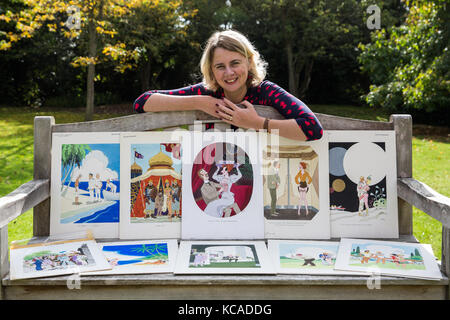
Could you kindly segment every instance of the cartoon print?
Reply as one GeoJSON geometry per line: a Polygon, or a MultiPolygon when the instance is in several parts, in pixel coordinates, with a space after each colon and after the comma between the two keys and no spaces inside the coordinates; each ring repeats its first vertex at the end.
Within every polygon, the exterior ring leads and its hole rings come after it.
{"type": "Polygon", "coordinates": [[[311,177],[306,169],[307,167],[307,163],[301,161],[299,165],[300,169],[299,171],[295,177],[295,181],[298,186],[299,198],[298,211],[298,215],[300,215],[302,204],[304,204],[307,216],[309,213],[308,208],[307,193],[309,189],[308,185],[312,183],[312,179],[311,177]]]}

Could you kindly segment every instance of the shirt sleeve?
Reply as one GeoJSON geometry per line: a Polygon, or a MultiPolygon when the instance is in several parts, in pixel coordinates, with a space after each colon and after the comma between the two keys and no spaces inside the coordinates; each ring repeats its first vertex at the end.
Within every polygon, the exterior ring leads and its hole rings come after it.
{"type": "Polygon", "coordinates": [[[323,135],[323,128],[315,114],[311,111],[307,105],[297,98],[279,86],[269,81],[264,81],[261,85],[257,87],[257,91],[259,98],[255,103],[273,106],[282,115],[287,119],[295,119],[295,120],[304,133],[308,141],[320,139],[323,135]]]}
{"type": "Polygon", "coordinates": [[[202,83],[193,85],[177,89],[169,90],[153,90],[147,91],[140,95],[135,101],[133,105],[134,112],[141,113],[145,112],[143,108],[146,101],[151,95],[155,93],[159,93],[169,95],[185,96],[198,95],[213,95],[212,91],[206,89],[202,83]]]}

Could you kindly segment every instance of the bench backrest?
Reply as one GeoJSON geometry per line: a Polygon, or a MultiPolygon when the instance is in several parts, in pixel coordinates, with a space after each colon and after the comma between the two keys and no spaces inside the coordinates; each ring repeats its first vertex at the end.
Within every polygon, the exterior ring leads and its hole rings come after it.
{"type": "MultiPolygon", "coordinates": [[[[53,116],[39,116],[35,118],[34,141],[34,179],[51,179],[51,145],[53,132],[119,132],[148,131],[156,129],[175,127],[184,125],[193,126],[196,121],[207,121],[223,123],[205,113],[198,111],[188,111],[184,112],[165,112],[138,114],[103,120],[65,124],[56,124],[53,116]]],[[[408,115],[391,115],[389,122],[361,120],[322,114],[316,114],[325,130],[396,130],[397,178],[412,178],[412,117],[408,115]]],[[[50,199],[47,199],[34,208],[33,217],[33,236],[48,236],[50,228],[50,199]]],[[[412,206],[399,198],[398,202],[399,218],[399,234],[404,235],[412,235],[412,206]]],[[[275,109],[262,106],[254,106],[259,115],[272,119],[284,119],[275,109]]],[[[218,123],[214,129],[224,129],[230,126],[221,127],[218,123]]]]}

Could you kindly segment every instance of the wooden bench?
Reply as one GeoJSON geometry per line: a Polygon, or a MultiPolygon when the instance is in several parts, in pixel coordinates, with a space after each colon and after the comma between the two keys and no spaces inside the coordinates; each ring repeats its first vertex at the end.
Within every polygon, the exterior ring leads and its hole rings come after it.
{"type": "MultiPolygon", "coordinates": [[[[170,112],[138,114],[105,120],[67,124],[56,124],[52,116],[36,116],[34,124],[34,178],[0,200],[0,275],[2,280],[0,286],[0,299],[207,299],[412,299],[449,299],[450,243],[450,228],[449,199],[436,192],[421,182],[412,178],[412,119],[410,115],[392,115],[389,122],[368,121],[317,114],[325,130],[396,130],[398,188],[398,200],[400,241],[416,242],[413,233],[412,206],[417,207],[442,223],[442,254],[440,266],[444,277],[438,281],[383,276],[376,279],[368,275],[358,276],[266,275],[175,276],[171,274],[104,276],[63,276],[18,280],[9,280],[8,243],[8,223],[33,207],[33,237],[45,237],[49,235],[50,217],[50,184],[52,132],[98,132],[143,131],[194,124],[198,120],[214,120],[204,112],[170,112]]],[[[283,119],[281,115],[271,108],[256,106],[257,113],[268,118],[283,119]]]]}

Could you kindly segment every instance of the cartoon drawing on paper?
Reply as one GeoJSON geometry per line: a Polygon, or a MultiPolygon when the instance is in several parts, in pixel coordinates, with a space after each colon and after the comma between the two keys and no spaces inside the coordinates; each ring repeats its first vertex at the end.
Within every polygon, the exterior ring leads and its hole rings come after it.
{"type": "Polygon", "coordinates": [[[194,198],[199,208],[207,215],[218,218],[225,218],[237,215],[246,207],[251,197],[253,188],[253,171],[247,155],[238,146],[228,143],[214,143],[203,148],[195,158],[192,170],[192,189],[194,198]]]}
{"type": "Polygon", "coordinates": [[[281,220],[312,220],[320,210],[319,187],[319,174],[318,170],[319,158],[318,154],[310,146],[292,145],[279,145],[276,151],[269,146],[263,151],[264,167],[264,188],[266,195],[264,198],[264,215],[266,219],[281,220]]]}
{"type": "Polygon", "coordinates": [[[425,267],[423,258],[418,247],[389,244],[353,243],[351,247],[349,266],[376,267],[386,269],[417,270],[425,270],[425,267]]]}
{"type": "Polygon", "coordinates": [[[360,142],[356,143],[338,142],[331,142],[329,146],[330,208],[331,220],[349,223],[374,220],[384,221],[387,215],[386,192],[386,165],[388,165],[384,142],[360,142]]]}
{"type": "Polygon", "coordinates": [[[119,221],[119,196],[120,148],[119,144],[63,144],[61,151],[61,183],[60,198],[61,204],[60,223],[64,224],[75,223],[107,223],[119,221]]]}
{"type": "Polygon", "coordinates": [[[189,265],[190,268],[200,268],[204,267],[211,268],[260,268],[260,266],[255,246],[253,245],[192,245],[189,265]]]}
{"type": "Polygon", "coordinates": [[[112,267],[118,266],[145,265],[162,265],[168,263],[168,247],[167,243],[144,243],[140,244],[124,244],[104,245],[102,249],[109,262],[112,267]]]}
{"type": "Polygon", "coordinates": [[[23,272],[26,273],[38,271],[46,271],[66,269],[73,268],[79,266],[90,266],[95,265],[95,261],[86,244],[76,248],[61,250],[53,250],[51,249],[33,252],[23,257],[23,272]]]}
{"type": "Polygon", "coordinates": [[[337,254],[338,244],[333,245],[329,244],[321,245],[320,243],[302,244],[280,243],[279,246],[279,256],[281,268],[290,268],[313,269],[333,269],[337,254]]]}
{"type": "Polygon", "coordinates": [[[182,215],[181,204],[181,189],[182,185],[181,170],[181,151],[179,143],[151,143],[147,144],[131,144],[130,156],[132,161],[130,168],[131,181],[130,196],[130,222],[135,223],[170,222],[179,221],[182,215]]]}

